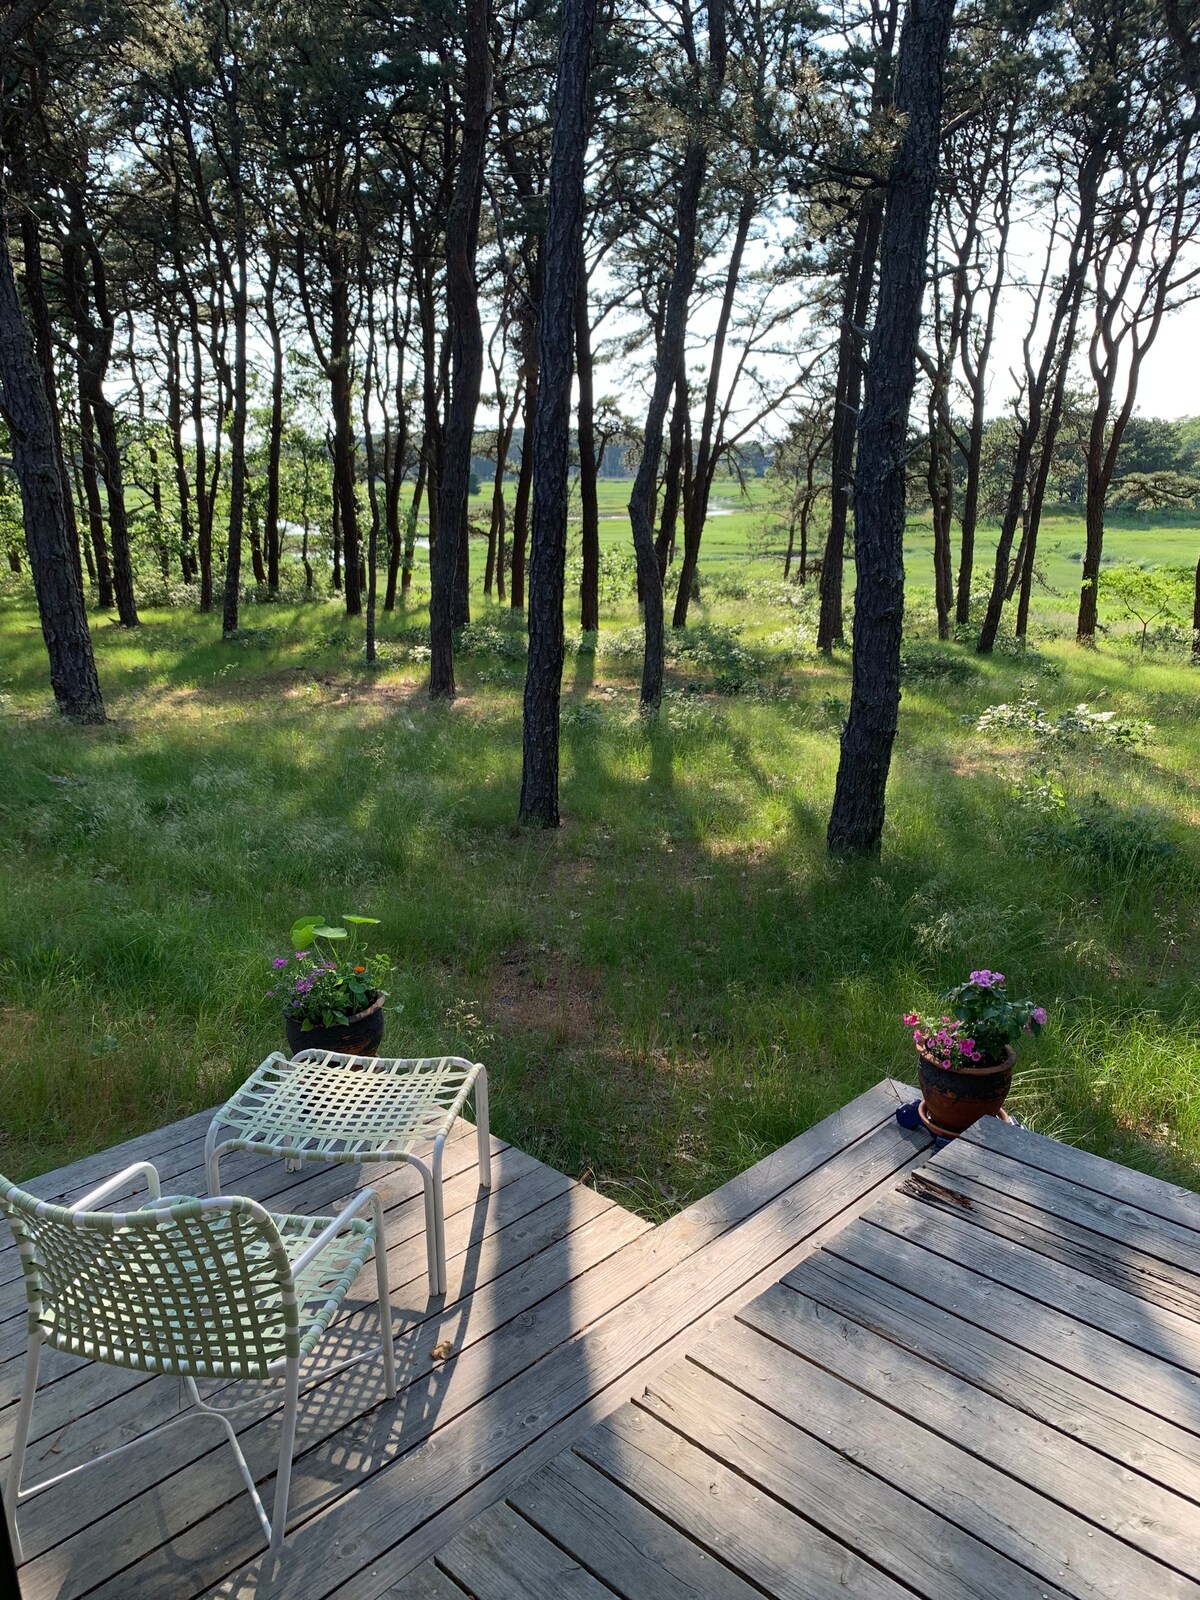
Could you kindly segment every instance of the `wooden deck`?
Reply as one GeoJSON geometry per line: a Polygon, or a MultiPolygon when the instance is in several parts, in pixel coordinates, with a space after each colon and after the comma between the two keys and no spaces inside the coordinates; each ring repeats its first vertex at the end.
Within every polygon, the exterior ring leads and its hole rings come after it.
{"type": "MultiPolygon", "coordinates": [[[[886,1191],[773,1286],[688,1344],[686,1355],[651,1376],[637,1394],[494,1504],[388,1593],[439,1600],[558,1600],[794,1597],[1062,1600],[1066,1596],[1181,1600],[1200,1596],[1200,1197],[990,1119],[886,1191]]],[[[353,1593],[381,1593],[365,1581],[353,1593]]]]}
{"type": "MultiPolygon", "coordinates": [[[[473,1549],[489,1538],[486,1508],[561,1566],[575,1566],[538,1528],[528,1509],[540,1471],[604,1473],[566,1450],[604,1418],[635,1416],[625,1403],[680,1368],[680,1359],[809,1256],[929,1153],[925,1135],[899,1131],[892,1116],[903,1087],[887,1081],[657,1229],[511,1146],[493,1140],[494,1189],[481,1198],[475,1182],[473,1131],[464,1127],[445,1155],[449,1293],[428,1300],[419,1183],[407,1166],[370,1176],[385,1197],[400,1396],[388,1404],[376,1363],[323,1378],[317,1365],[302,1396],[287,1551],[276,1561],[261,1556],[257,1524],[220,1431],[200,1421],[29,1503],[20,1515],[27,1559],[20,1578],[26,1600],[95,1595],[181,1600],[202,1596],[365,1597],[397,1592],[463,1594],[441,1547],[461,1536],[473,1549]]],[[[28,1474],[52,1473],[142,1432],[176,1410],[178,1385],[49,1354],[34,1414],[28,1474]]],[[[154,1159],[168,1192],[203,1192],[204,1114],[39,1179],[30,1187],[50,1198],[75,1197],[133,1159],[154,1159]]],[[[326,1211],[359,1182],[358,1170],[318,1167],[289,1175],[282,1164],[244,1155],[223,1162],[224,1182],[283,1211],[326,1211]]],[[[20,1385],[25,1332],[24,1299],[14,1250],[5,1230],[0,1251],[0,1473],[5,1472],[20,1385]]],[[[242,1445],[261,1484],[270,1485],[278,1443],[277,1396],[271,1392],[239,1422],[242,1445]]],[[[320,1348],[327,1366],[373,1339],[369,1288],[320,1348]]],[[[581,1572],[544,1592],[609,1594],[603,1582],[581,1572]]],[[[507,1594],[541,1593],[532,1579],[510,1583],[507,1594]]],[[[732,1571],[709,1559],[723,1584],[732,1571]]],[[[646,1596],[674,1593],[650,1583],[646,1596]]]]}

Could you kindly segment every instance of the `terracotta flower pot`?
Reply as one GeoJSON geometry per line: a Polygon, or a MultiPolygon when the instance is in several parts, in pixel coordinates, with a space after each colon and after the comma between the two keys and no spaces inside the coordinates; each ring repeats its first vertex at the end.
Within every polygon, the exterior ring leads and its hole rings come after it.
{"type": "Polygon", "coordinates": [[[348,1054],[375,1056],[382,1041],[385,1020],[383,1008],[385,995],[380,994],[372,1005],[364,1011],[349,1018],[345,1024],[337,1024],[327,1027],[317,1026],[305,1031],[296,1019],[285,1017],[287,1039],[292,1056],[305,1049],[330,1050],[348,1054]]]}
{"type": "Polygon", "coordinates": [[[1003,1060],[999,1064],[952,1067],[934,1059],[922,1051],[918,1051],[918,1075],[926,1109],[932,1121],[950,1132],[961,1133],[985,1115],[998,1115],[1011,1086],[1015,1057],[1012,1047],[1008,1046],[1003,1060]]]}

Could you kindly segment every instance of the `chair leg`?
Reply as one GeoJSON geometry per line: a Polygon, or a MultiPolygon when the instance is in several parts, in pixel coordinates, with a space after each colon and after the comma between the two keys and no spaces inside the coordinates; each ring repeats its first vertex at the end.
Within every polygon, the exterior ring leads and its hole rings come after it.
{"type": "Polygon", "coordinates": [[[374,1246],[377,1286],[378,1309],[380,1318],[386,1392],[389,1399],[396,1398],[396,1385],[389,1278],[384,1231],[384,1214],[381,1199],[376,1194],[372,1204],[372,1210],[375,1229],[375,1242],[374,1246]]]}
{"type": "Polygon", "coordinates": [[[19,1564],[23,1559],[21,1542],[17,1525],[17,1509],[20,1496],[20,1485],[37,1383],[42,1340],[38,1331],[30,1331],[22,1393],[12,1448],[7,1497],[7,1519],[14,1560],[19,1564]]]}
{"type": "Polygon", "coordinates": [[[273,1553],[280,1551],[284,1544],[298,1404],[299,1360],[293,1356],[287,1363],[284,1411],[269,1550],[273,1553]]]}
{"type": "Polygon", "coordinates": [[[442,1178],[442,1160],[444,1145],[444,1136],[439,1135],[435,1140],[432,1161],[432,1167],[437,1277],[437,1293],[445,1295],[447,1287],[444,1206],[442,1178]]]}
{"type": "Polygon", "coordinates": [[[210,1198],[221,1194],[219,1166],[222,1150],[216,1143],[217,1124],[212,1124],[206,1137],[205,1159],[207,1187],[210,1198]]]}
{"type": "Polygon", "coordinates": [[[436,1216],[432,1173],[423,1161],[411,1155],[409,1161],[417,1167],[422,1177],[424,1192],[425,1230],[427,1253],[427,1265],[430,1297],[439,1294],[436,1243],[436,1216]]]}
{"type": "Polygon", "coordinates": [[[481,1067],[474,1085],[478,1158],[479,1188],[487,1191],[491,1186],[491,1165],[488,1085],[486,1068],[481,1067]]]}

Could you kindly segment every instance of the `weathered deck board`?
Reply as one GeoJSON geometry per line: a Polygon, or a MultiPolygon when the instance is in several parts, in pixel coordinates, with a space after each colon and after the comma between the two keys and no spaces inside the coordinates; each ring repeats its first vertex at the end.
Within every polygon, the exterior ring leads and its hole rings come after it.
{"type": "MultiPolygon", "coordinates": [[[[1010,1335],[1022,1335],[1002,1306],[993,1305],[984,1283],[980,1306],[994,1313],[991,1323],[973,1320],[962,1276],[945,1284],[945,1303],[926,1301],[896,1283],[867,1271],[836,1251],[851,1250],[856,1242],[845,1238],[806,1264],[805,1272],[784,1279],[816,1301],[902,1348],[916,1353],[1039,1421],[1049,1422],[1122,1465],[1186,1496],[1200,1507],[1200,1437],[1091,1382],[1053,1360],[1025,1348],[1010,1335]]],[[[892,1258],[889,1266],[913,1282],[905,1261],[892,1258]]],[[[1051,1336],[1047,1347],[1062,1354],[1051,1336]]]]}
{"type": "MultiPolygon", "coordinates": [[[[979,1600],[1043,1600],[1061,1593],[937,1512],[916,1501],[840,1451],[836,1443],[799,1428],[693,1361],[684,1361],[653,1380],[638,1406],[768,1491],[900,1581],[920,1588],[934,1600],[954,1600],[966,1591],[979,1600]],[[895,1529],[907,1527],[908,1538],[896,1539],[895,1529]]],[[[589,1447],[585,1439],[577,1448],[585,1453],[589,1447]]]]}
{"type": "MultiPolygon", "coordinates": [[[[1163,1240],[1156,1255],[1145,1225],[1157,1220],[1139,1211],[1135,1228],[1108,1224],[1107,1218],[1090,1217],[1091,1225],[1077,1220],[1089,1207],[1063,1203],[1060,1191],[1071,1187],[1054,1178],[1045,1181],[1054,1186],[1039,1194],[1038,1173],[1031,1184],[1022,1177],[1031,1170],[1010,1161],[987,1182],[981,1180],[986,1164],[976,1152],[968,1161],[939,1167],[939,1186],[958,1198],[954,1201],[929,1192],[926,1199],[994,1234],[1117,1288],[1193,1319],[1200,1313],[1200,1246],[1191,1246],[1191,1267],[1176,1241],[1163,1240]],[[996,1186],[1014,1173],[1019,1179],[1008,1193],[996,1186]]],[[[1073,1190],[1070,1195],[1085,1195],[1091,1191],[1073,1190]]]]}
{"type": "Polygon", "coordinates": [[[965,1135],[966,1142],[1005,1158],[1021,1162],[1118,1201],[1133,1205],[1163,1220],[1200,1232],[1200,1193],[1174,1185],[1069,1146],[1022,1127],[994,1125],[994,1119],[983,1119],[965,1135]]]}
{"type": "Polygon", "coordinates": [[[1189,1273],[1196,1273],[1200,1250],[1200,1231],[1147,1211],[1130,1199],[1119,1200],[1038,1167],[1034,1167],[981,1145],[963,1140],[943,1152],[938,1173],[963,1174],[1009,1198],[1021,1200],[1053,1217],[1086,1228],[1116,1243],[1178,1267],[1189,1273]]]}
{"type": "MultiPolygon", "coordinates": [[[[644,1224],[597,1202],[596,1197],[576,1186],[555,1230],[570,1258],[569,1263],[555,1255],[556,1243],[521,1231],[519,1222],[497,1233],[491,1260],[478,1248],[450,1263],[450,1296],[469,1270],[472,1286],[444,1309],[434,1304],[425,1315],[406,1309],[407,1327],[397,1340],[398,1403],[384,1407],[379,1367],[365,1364],[314,1386],[302,1407],[296,1447],[310,1458],[323,1449],[323,1472],[295,1472],[292,1511],[299,1516],[344,1493],[382,1465],[405,1437],[426,1437],[469,1400],[455,1389],[456,1369],[468,1363],[477,1389],[486,1392],[488,1368],[487,1337],[525,1313],[571,1269],[583,1271],[644,1231],[644,1224]],[[459,1352],[451,1362],[434,1363],[431,1350],[447,1339],[459,1352]]],[[[136,1477],[122,1477],[117,1503],[99,1526],[64,1537],[64,1504],[47,1536],[47,1553],[27,1564],[27,1595],[53,1594],[64,1600],[111,1579],[133,1592],[124,1568],[201,1522],[228,1560],[256,1550],[259,1538],[218,1433],[199,1427],[167,1435],[162,1447],[146,1452],[136,1477]]],[[[277,1448],[276,1396],[239,1425],[238,1436],[257,1477],[272,1474],[277,1448]]],[[[414,1259],[418,1295],[425,1298],[423,1242],[414,1259]]],[[[373,1317],[369,1312],[356,1319],[364,1345],[371,1336],[373,1317]]],[[[335,1337],[334,1355],[347,1353],[335,1337]]]]}
{"type": "MultiPolygon", "coordinates": [[[[895,1085],[884,1084],[659,1229],[495,1139],[491,1196],[476,1194],[473,1130],[463,1126],[445,1153],[450,1289],[445,1301],[427,1299],[420,1181],[407,1165],[364,1175],[383,1192],[401,1395],[388,1406],[373,1362],[327,1379],[312,1371],[301,1408],[289,1549],[275,1574],[252,1558],[260,1547],[253,1516],[220,1433],[199,1423],[131,1453],[107,1473],[50,1491],[20,1513],[28,1560],[21,1573],[25,1599],[109,1594],[193,1597],[205,1592],[294,1594],[310,1600],[352,1583],[379,1594],[602,1414],[621,1404],[654,1363],[669,1361],[722,1308],[751,1298],[868,1202],[876,1188],[924,1156],[929,1141],[894,1129],[895,1085]],[[433,1348],[448,1340],[451,1359],[433,1361],[433,1348]]],[[[162,1421],[176,1406],[176,1384],[50,1355],[34,1415],[31,1469],[60,1469],[162,1421]]],[[[71,1199],[132,1160],[153,1159],[170,1190],[203,1192],[203,1115],[37,1180],[39,1193],[71,1199]]],[[[317,1166],[289,1174],[283,1164],[235,1154],[222,1167],[228,1185],[282,1210],[328,1210],[365,1178],[358,1169],[317,1166]]],[[[12,1250],[0,1254],[0,1462],[10,1446],[24,1342],[22,1293],[12,1250]]],[[[275,1464],[277,1412],[273,1393],[239,1419],[238,1431],[255,1474],[268,1492],[275,1464]]],[[[331,1331],[327,1361],[372,1339],[369,1285],[331,1331]]],[[[556,1548],[526,1517],[500,1505],[493,1522],[519,1517],[525,1547],[544,1556],[556,1548]]],[[[430,1567],[414,1592],[435,1596],[464,1592],[445,1572],[430,1567]]],[[[680,1556],[714,1572],[714,1562],[685,1539],[680,1556]]],[[[572,1593],[554,1556],[546,1567],[560,1593],[572,1593]]],[[[600,1578],[582,1576],[580,1593],[610,1592],[600,1578]]],[[[476,1557],[488,1541],[471,1533],[476,1557]]]]}
{"type": "MultiPolygon", "coordinates": [[[[528,1179],[502,1188],[486,1213],[447,1218],[448,1292],[445,1302],[424,1307],[426,1289],[424,1241],[415,1240],[388,1255],[392,1274],[398,1384],[403,1392],[425,1384],[424,1406],[434,1403],[439,1380],[432,1350],[447,1340],[459,1350],[477,1345],[498,1322],[520,1314],[562,1271],[552,1252],[555,1245],[568,1240],[579,1269],[643,1232],[641,1221],[617,1212],[592,1192],[578,1187],[538,1201],[528,1179]],[[484,1216],[497,1225],[478,1239],[484,1216]],[[470,1261],[470,1283],[462,1281],[470,1261]]],[[[190,1520],[225,1503],[228,1480],[220,1437],[214,1429],[182,1430],[172,1438],[170,1451],[135,1452],[118,1479],[100,1486],[90,1508],[96,1517],[129,1502],[123,1520],[135,1526],[143,1506],[135,1497],[139,1491],[153,1491],[164,1471],[174,1472],[206,1456],[211,1472],[192,1470],[177,1482],[179,1514],[190,1520]],[[215,1482],[218,1499],[206,1500],[205,1487],[215,1482]]],[[[105,1408],[108,1418],[93,1412],[81,1420],[94,1426],[97,1444],[120,1422],[145,1428],[174,1411],[177,1391],[171,1380],[153,1380],[118,1409],[118,1401],[105,1408]],[[145,1389],[152,1388],[158,1402],[152,1417],[145,1389]]],[[[25,1539],[29,1557],[81,1529],[66,1485],[48,1492],[29,1508],[25,1539]]],[[[321,1427],[328,1433],[378,1398],[361,1373],[349,1375],[322,1405],[329,1415],[299,1435],[311,1445],[321,1427]]],[[[238,1431],[247,1452],[261,1448],[267,1462],[274,1447],[275,1395],[241,1420],[238,1431]]],[[[352,1330],[366,1348],[374,1335],[374,1311],[352,1313],[335,1326],[352,1330]]],[[[105,1551],[120,1547],[117,1525],[110,1523],[104,1545],[92,1555],[95,1571],[105,1551]]],[[[80,1453],[76,1425],[55,1441],[80,1453]]],[[[153,1495],[161,1527],[173,1497],[153,1495]]],[[[405,1410],[417,1405],[414,1397],[404,1399],[405,1410]]]]}
{"type": "Polygon", "coordinates": [[[482,1586],[499,1600],[611,1600],[612,1591],[593,1577],[588,1571],[504,1504],[496,1504],[475,1520],[470,1527],[448,1544],[438,1564],[469,1593],[482,1586]]]}
{"type": "MultiPolygon", "coordinates": [[[[420,1184],[407,1167],[369,1175],[383,1189],[401,1396],[389,1406],[372,1362],[328,1378],[312,1371],[302,1407],[288,1551],[264,1561],[252,1515],[226,1447],[200,1424],[23,1509],[25,1600],[223,1596],[223,1600],[532,1599],[643,1600],[862,1597],[866,1600],[1117,1600],[1200,1600],[1200,1201],[1017,1129],[979,1128],[923,1170],[965,1205],[905,1176],[928,1158],[928,1139],[895,1128],[896,1086],[884,1084],[659,1229],[497,1140],[494,1191],[478,1196],[470,1129],[447,1149],[448,1297],[427,1300],[420,1184]]],[[[33,1459],[58,1469],[167,1416],[176,1385],[78,1362],[58,1362],[38,1398],[33,1459]]],[[[130,1159],[158,1159],[175,1187],[202,1187],[202,1118],[42,1179],[46,1192],[76,1195],[130,1159]]],[[[356,1169],[286,1169],[250,1158],[228,1171],[277,1209],[324,1210],[363,1179],[356,1169]]],[[[12,1253],[0,1256],[0,1461],[9,1444],[19,1386],[23,1315],[12,1253]]],[[[239,1421],[255,1476],[269,1490],[279,1425],[273,1394],[239,1421]]],[[[372,1338],[366,1281],[333,1331],[329,1359],[372,1338]]]]}
{"type": "Polygon", "coordinates": [[[977,1275],[1010,1288],[1050,1309],[1067,1308],[1078,1341],[1087,1340],[1086,1328],[1108,1342],[1114,1367],[1111,1386],[1124,1393],[1135,1359],[1140,1370],[1148,1358],[1157,1364],[1158,1388],[1166,1387],[1174,1395],[1187,1395],[1200,1421],[1200,1346],[1196,1341],[1194,1320],[1140,1300],[1135,1294],[1113,1287],[1073,1268],[1068,1268],[1031,1248],[991,1234],[959,1215],[893,1195],[872,1208],[870,1224],[969,1268],[977,1275]],[[1161,1363],[1171,1363],[1186,1370],[1178,1375],[1166,1372],[1161,1363]]]}
{"type": "MultiPolygon", "coordinates": [[[[1113,1600],[1135,1594],[1162,1600],[1200,1600],[1200,1327],[1193,1287],[1200,1263],[1186,1252],[1192,1198],[1079,1156],[1041,1139],[995,1126],[937,1156],[918,1176],[884,1184],[881,1196],[768,1289],[689,1343],[683,1358],[651,1374],[645,1392],[578,1437],[533,1479],[505,1490],[509,1509],[626,1600],[706,1594],[696,1563],[706,1557],[769,1596],[896,1592],[939,1600],[1113,1600]]],[[[439,1552],[389,1589],[360,1583],[355,1595],[419,1596],[445,1565],[439,1552]]],[[[507,1600],[484,1566],[468,1586],[478,1600],[507,1600]]]]}
{"type": "MultiPolygon", "coordinates": [[[[1109,1549],[1109,1535],[1196,1579],[1200,1579],[1200,1544],[1196,1539],[1197,1512],[1194,1503],[1143,1479],[1133,1479],[1127,1470],[1048,1424],[1042,1424],[915,1355],[905,1351],[784,1286],[761,1297],[741,1314],[748,1326],[897,1413],[901,1433],[910,1427],[909,1417],[963,1451],[979,1451],[979,1440],[986,1440],[986,1460],[992,1468],[1058,1502],[1094,1524],[1099,1533],[1091,1536],[1098,1554],[1119,1572],[1125,1560],[1124,1547],[1109,1549]]],[[[789,1281],[802,1288],[805,1275],[802,1267],[789,1281]]],[[[804,1390],[805,1371],[797,1378],[797,1391],[804,1390]]],[[[706,1366],[703,1349],[694,1358],[706,1366]]]]}
{"type": "Polygon", "coordinates": [[[518,1487],[509,1498],[511,1505],[534,1526],[574,1552],[591,1573],[622,1595],[652,1595],[661,1600],[761,1600],[762,1593],[598,1469],[571,1453],[565,1453],[518,1487]]]}
{"type": "Polygon", "coordinates": [[[794,1514],[781,1502],[640,1409],[628,1404],[586,1435],[577,1448],[582,1457],[625,1485],[661,1516],[686,1530],[693,1541],[775,1596],[807,1600],[842,1600],[845,1595],[883,1600],[898,1600],[906,1591],[811,1522],[794,1514]]]}
{"type": "MultiPolygon", "coordinates": [[[[380,1478],[388,1500],[334,1507],[336,1535],[349,1541],[362,1570],[332,1592],[343,1600],[375,1595],[432,1551],[448,1536],[441,1529],[474,1511],[466,1497],[440,1518],[421,1514],[432,1501],[452,1495],[477,1476],[484,1505],[558,1451],[574,1435],[621,1403],[651,1371],[697,1336],[709,1314],[746,1302],[773,1270],[777,1276],[835,1218],[857,1209],[866,1194],[920,1157],[929,1146],[924,1136],[900,1133],[889,1114],[896,1101],[891,1085],[879,1086],[719,1191],[660,1227],[610,1264],[618,1280],[612,1314],[590,1317],[586,1331],[555,1350],[551,1359],[525,1374],[507,1391],[502,1419],[486,1432],[474,1416],[455,1439],[453,1452],[415,1453],[388,1470],[407,1478],[400,1492],[380,1478]]],[[[252,1568],[245,1577],[216,1591],[223,1595],[256,1593],[258,1573],[252,1568]]]]}

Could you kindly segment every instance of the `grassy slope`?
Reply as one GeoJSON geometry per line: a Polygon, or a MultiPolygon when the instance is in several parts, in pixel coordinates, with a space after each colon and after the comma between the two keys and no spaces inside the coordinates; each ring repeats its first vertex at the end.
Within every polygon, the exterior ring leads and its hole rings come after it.
{"type": "MultiPolygon", "coordinates": [[[[672,662],[672,692],[656,725],[637,715],[632,603],[566,665],[562,831],[529,836],[514,828],[520,757],[520,638],[499,609],[482,607],[484,644],[459,664],[464,693],[451,711],[424,701],[420,608],[383,620],[383,670],[369,680],[360,664],[361,633],[332,605],[248,607],[243,638],[222,647],[216,619],[152,612],[133,638],[102,621],[95,632],[113,726],[81,735],[46,718],[43,650],[31,608],[9,601],[0,612],[5,752],[0,804],[0,1168],[17,1177],[217,1101],[281,1038],[263,991],[284,932],[299,911],[375,913],[399,966],[388,1033],[394,1050],[455,1049],[489,1061],[498,1132],[655,1215],[705,1191],[888,1072],[911,1075],[911,1050],[898,1016],[977,964],[997,966],[1052,1010],[1052,1027],[1025,1060],[1014,1108],[1039,1128],[1200,1184],[1200,1022],[1196,962],[1200,743],[1193,672],[1178,658],[1138,656],[1117,641],[1087,653],[1066,642],[982,663],[963,647],[923,647],[906,690],[882,865],[831,865],[822,847],[849,673],[845,656],[825,664],[806,649],[803,612],[753,596],[707,602],[692,654],[672,662]],[[1158,733],[1143,752],[1072,748],[1049,757],[1070,806],[1098,791],[1118,807],[1116,842],[1062,829],[1032,851],[1027,837],[1037,815],[1013,802],[1010,786],[1046,763],[1024,735],[987,740],[962,720],[1027,692],[1053,711],[1083,700],[1153,720],[1158,733]],[[1120,819],[1141,806],[1173,854],[1131,857],[1120,819]]],[[[711,522],[711,551],[726,576],[778,569],[746,561],[747,513],[711,522]]]]}

